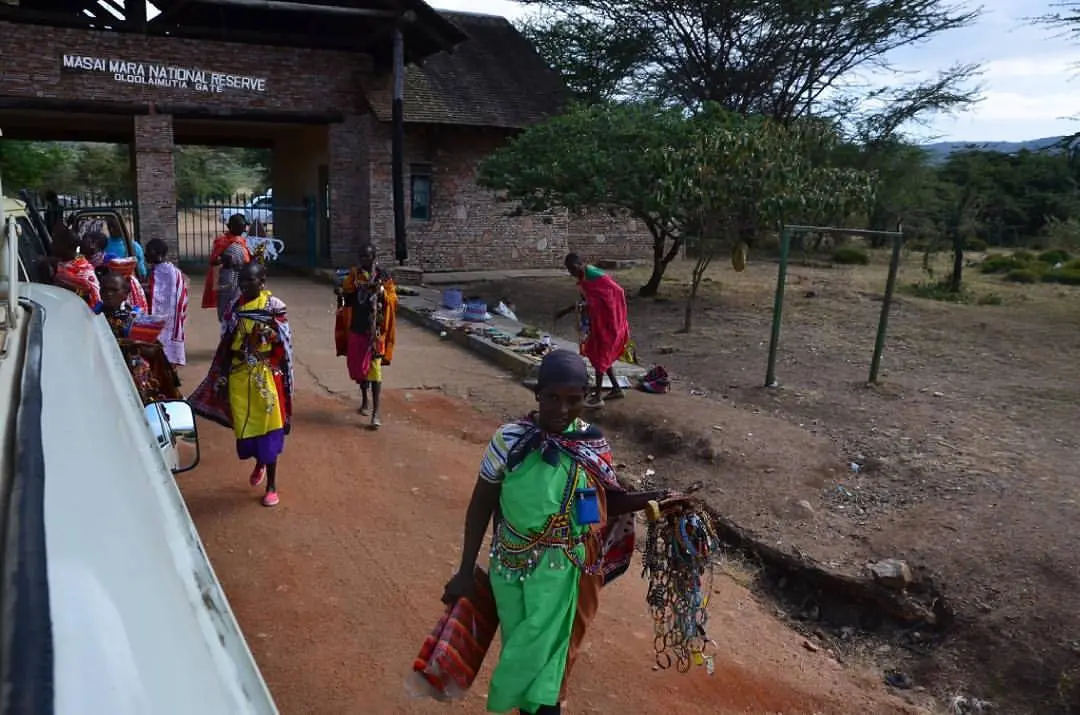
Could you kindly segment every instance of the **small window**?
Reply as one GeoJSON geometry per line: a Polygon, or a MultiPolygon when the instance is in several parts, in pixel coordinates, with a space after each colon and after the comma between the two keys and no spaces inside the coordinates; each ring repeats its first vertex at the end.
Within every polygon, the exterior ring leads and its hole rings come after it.
{"type": "Polygon", "coordinates": [[[410,217],[415,220],[428,221],[431,217],[431,205],[432,171],[430,165],[413,165],[410,169],[410,182],[411,202],[410,217]]]}

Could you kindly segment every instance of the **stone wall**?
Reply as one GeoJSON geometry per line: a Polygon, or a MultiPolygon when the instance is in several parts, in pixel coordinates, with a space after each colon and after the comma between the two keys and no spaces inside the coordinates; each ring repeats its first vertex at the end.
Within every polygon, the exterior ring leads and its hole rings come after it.
{"type": "MultiPolygon", "coordinates": [[[[415,125],[407,127],[405,167],[407,233],[410,250],[409,264],[428,270],[478,270],[500,267],[532,268],[557,267],[571,249],[593,258],[648,258],[652,240],[641,224],[628,219],[614,219],[605,214],[572,215],[561,209],[542,215],[511,216],[515,204],[501,199],[494,192],[476,185],[477,165],[512,135],[504,130],[473,127],[415,125]],[[431,167],[432,179],[432,219],[425,221],[408,218],[410,167],[417,164],[431,167]]],[[[390,125],[380,123],[373,128],[372,154],[371,233],[386,261],[393,255],[393,211],[390,154],[390,125]]]]}

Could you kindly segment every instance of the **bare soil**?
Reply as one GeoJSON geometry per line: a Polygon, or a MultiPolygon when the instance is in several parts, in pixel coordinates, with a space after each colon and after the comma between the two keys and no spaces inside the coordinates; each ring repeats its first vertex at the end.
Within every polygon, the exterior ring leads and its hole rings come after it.
{"type": "MultiPolygon", "coordinates": [[[[664,432],[675,448],[649,465],[670,485],[704,482],[704,493],[717,510],[767,542],[842,572],[866,575],[867,563],[884,558],[905,559],[921,577],[942,587],[955,618],[944,637],[923,633],[889,634],[887,641],[861,642],[857,633],[873,629],[829,611],[826,603],[785,604],[785,612],[810,633],[825,625],[837,627],[853,653],[871,653],[882,667],[903,669],[915,683],[945,694],[970,691],[995,703],[999,712],[1043,714],[1080,711],[1080,468],[1077,463],[1080,390],[1074,360],[1080,352],[1080,290],[1057,286],[1015,286],[968,270],[969,285],[976,296],[1000,298],[1002,305],[957,305],[898,295],[893,304],[880,386],[866,386],[886,274],[885,256],[876,254],[870,267],[792,267],[789,271],[778,363],[778,388],[764,388],[777,265],[768,261],[752,263],[743,274],[718,264],[703,284],[691,333],[680,333],[689,266],[673,264],[658,300],[635,297],[646,273],[638,269],[618,274],[629,295],[632,330],[643,364],[663,364],[676,378],[671,395],[637,395],[605,408],[607,423],[626,426],[630,439],[664,432]]],[[[512,302],[520,319],[551,329],[553,312],[576,299],[569,278],[490,283],[470,288],[472,292],[512,302]]],[[[905,258],[900,285],[925,279],[914,256],[905,258]]],[[[569,320],[557,330],[566,337],[574,336],[569,320]]]]}
{"type": "MultiPolygon", "coordinates": [[[[200,421],[201,467],[178,478],[211,560],[282,713],[322,715],[349,713],[483,713],[487,672],[465,700],[450,706],[409,697],[403,683],[424,637],[440,615],[439,596],[459,557],[462,523],[483,445],[500,422],[530,409],[529,394],[504,375],[448,343],[405,323],[400,328],[398,354],[387,372],[384,428],[370,433],[355,413],[356,395],[331,347],[332,301],[328,288],[300,280],[272,280],[271,288],[288,303],[297,348],[295,424],[280,465],[281,506],[265,510],[245,481],[249,469],[236,460],[231,432],[200,421]]],[[[828,647],[806,647],[804,638],[775,618],[773,608],[734,578],[717,578],[710,631],[719,643],[717,672],[712,678],[700,670],[685,676],[655,670],[643,581],[631,573],[607,589],[580,664],[574,671],[567,712],[571,715],[709,713],[858,715],[921,712],[887,693],[876,672],[855,664],[842,665],[828,647]]],[[[181,374],[189,390],[203,375],[217,335],[212,312],[192,308],[188,339],[189,364],[181,374]]],[[[619,454],[629,475],[648,460],[645,452],[628,443],[619,454]]]]}

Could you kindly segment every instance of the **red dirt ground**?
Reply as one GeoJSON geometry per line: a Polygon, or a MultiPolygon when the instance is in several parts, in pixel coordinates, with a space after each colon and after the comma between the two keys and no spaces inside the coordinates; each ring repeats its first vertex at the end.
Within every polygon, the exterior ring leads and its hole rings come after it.
{"type": "MultiPolygon", "coordinates": [[[[404,684],[414,655],[440,614],[439,593],[458,561],[462,522],[482,446],[502,412],[527,409],[527,392],[499,388],[502,376],[453,347],[406,324],[400,328],[398,357],[389,369],[383,431],[368,433],[345,399],[352,391],[330,349],[330,303],[325,287],[281,279],[270,286],[289,304],[298,353],[294,427],[279,468],[280,507],[265,510],[245,481],[249,468],[236,460],[230,432],[202,421],[200,468],[177,478],[213,564],[282,714],[484,712],[484,681],[461,702],[450,706],[409,697],[404,684]],[[494,403],[484,403],[481,394],[505,396],[494,403]]],[[[567,713],[706,713],[902,713],[915,711],[884,692],[877,676],[842,667],[824,651],[812,652],[743,587],[718,576],[709,632],[719,643],[715,677],[700,671],[687,675],[654,671],[643,583],[633,571],[605,592],[601,609],[573,678],[567,713]]],[[[189,391],[204,372],[217,330],[211,312],[193,309],[189,324],[189,365],[182,373],[189,391]]]]}

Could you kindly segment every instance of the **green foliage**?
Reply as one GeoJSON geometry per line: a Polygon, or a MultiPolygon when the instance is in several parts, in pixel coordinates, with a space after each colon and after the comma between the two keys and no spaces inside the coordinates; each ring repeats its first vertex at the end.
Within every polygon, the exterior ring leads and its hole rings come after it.
{"type": "Polygon", "coordinates": [[[632,101],[650,100],[694,110],[712,102],[738,114],[767,116],[784,122],[825,111],[824,94],[844,103],[831,116],[849,116],[867,106],[885,107],[885,111],[857,112],[868,119],[866,129],[876,137],[892,136],[898,125],[929,112],[970,102],[970,93],[957,88],[971,79],[972,67],[956,67],[916,86],[891,86],[868,92],[845,80],[877,65],[896,48],[917,44],[937,35],[970,24],[978,14],[943,0],[859,0],[763,2],[759,0],[729,0],[691,3],[662,0],[532,0],[527,4],[544,10],[530,30],[547,62],[563,72],[576,90],[581,76],[597,76],[583,86],[619,86],[632,101]],[[622,72],[616,83],[609,77],[615,69],[622,72]]]}
{"type": "MultiPolygon", "coordinates": [[[[125,145],[90,143],[52,143],[0,140],[0,168],[6,193],[13,195],[22,187],[41,193],[51,189],[61,194],[90,195],[107,199],[131,199],[134,193],[129,148],[125,145]]],[[[199,197],[227,198],[240,190],[255,191],[265,187],[269,160],[268,153],[260,150],[185,146],[176,148],[175,161],[177,193],[180,198],[199,197]]]]}
{"type": "Polygon", "coordinates": [[[667,264],[677,255],[682,242],[680,207],[660,197],[655,187],[665,174],[668,153],[682,148],[689,139],[687,119],[679,111],[638,104],[575,106],[567,112],[530,128],[487,157],[479,166],[478,183],[504,193],[507,199],[518,202],[521,211],[541,212],[562,208],[578,211],[591,209],[626,214],[644,222],[654,237],[654,271],[642,294],[655,294],[667,264]]]}
{"type": "Polygon", "coordinates": [[[1044,251],[1038,255],[1038,260],[1041,262],[1053,265],[1060,263],[1065,263],[1069,261],[1071,257],[1067,251],[1060,249],[1053,249],[1044,251]]]}
{"type": "Polygon", "coordinates": [[[920,298],[945,302],[958,303],[968,303],[972,301],[972,294],[965,290],[955,292],[950,290],[949,282],[925,281],[909,284],[900,288],[901,292],[920,298]]]}
{"type": "Polygon", "coordinates": [[[980,271],[985,274],[1004,274],[1014,270],[1027,268],[1030,264],[1032,260],[1018,257],[1015,254],[1011,255],[998,254],[987,257],[979,266],[980,271]]]}
{"type": "Polygon", "coordinates": [[[983,252],[987,250],[988,244],[982,239],[975,237],[968,237],[965,241],[964,247],[966,251],[979,252],[983,252]]]}
{"type": "Polygon", "coordinates": [[[901,292],[919,298],[959,304],[974,304],[982,306],[1001,306],[1004,302],[1003,297],[996,293],[988,293],[976,294],[966,289],[954,292],[949,281],[927,281],[910,284],[900,287],[901,292]]]}
{"type": "Polygon", "coordinates": [[[868,265],[870,261],[870,256],[865,250],[855,247],[840,247],[833,251],[831,258],[834,263],[845,265],[868,265]]]}
{"type": "Polygon", "coordinates": [[[1006,280],[1017,283],[1032,284],[1040,281],[1040,273],[1036,270],[1032,268],[1017,268],[1009,271],[1006,275],[1006,280]]]}
{"type": "Polygon", "coordinates": [[[1061,268],[1051,270],[1042,275],[1042,281],[1052,283],[1075,286],[1080,285],[1080,267],[1072,268],[1064,266],[1061,268]]]}
{"type": "Polygon", "coordinates": [[[657,178],[656,196],[673,211],[682,232],[695,249],[696,259],[683,329],[689,331],[697,289],[713,257],[754,232],[786,223],[815,224],[843,224],[850,215],[864,212],[873,197],[874,176],[870,173],[829,165],[828,159],[839,138],[830,123],[809,120],[784,123],[761,117],[746,117],[725,110],[717,105],[708,105],[685,121],[688,140],[666,149],[665,169],[657,178]]]}

